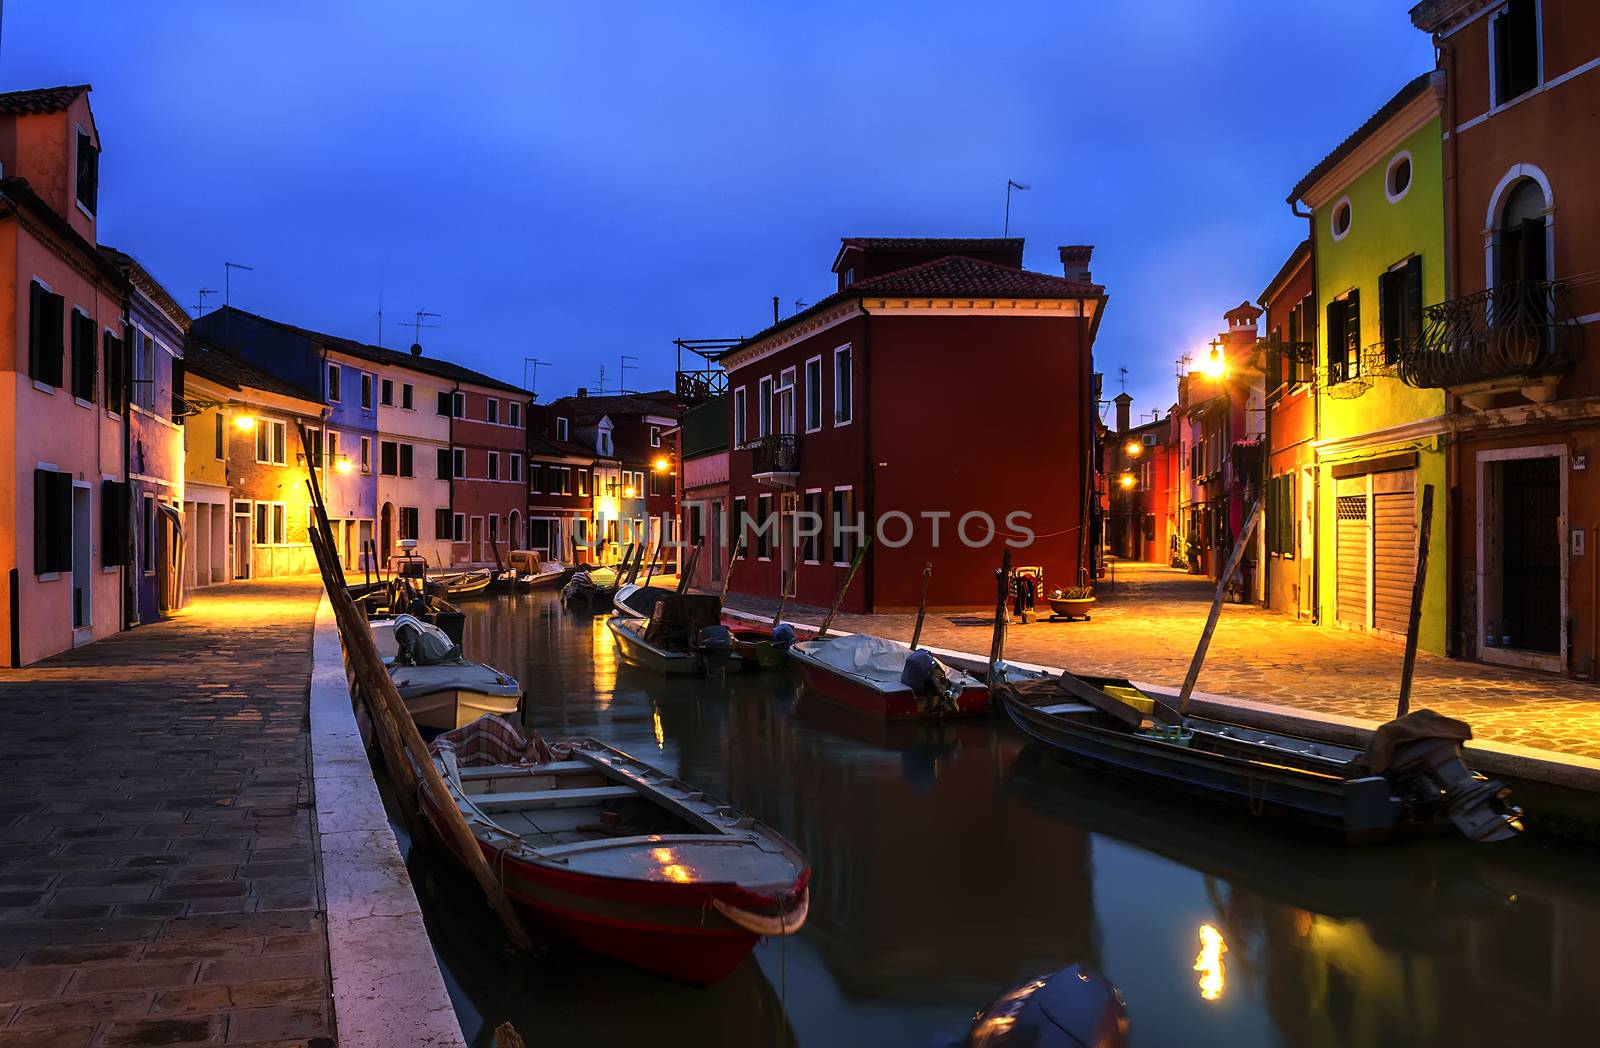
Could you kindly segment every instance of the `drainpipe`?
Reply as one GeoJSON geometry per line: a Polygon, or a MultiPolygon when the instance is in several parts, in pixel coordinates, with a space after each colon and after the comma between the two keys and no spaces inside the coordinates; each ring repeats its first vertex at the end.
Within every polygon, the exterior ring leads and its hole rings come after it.
{"type": "MultiPolygon", "coordinates": [[[[1257,493],[1257,502],[1265,498],[1268,479],[1271,475],[1272,433],[1272,404],[1269,399],[1272,393],[1267,387],[1273,377],[1268,375],[1264,381],[1263,407],[1264,411],[1262,449],[1263,455],[1257,493]]],[[[1258,532],[1255,537],[1260,546],[1262,607],[1268,608],[1272,607],[1271,594],[1271,551],[1266,536],[1264,517],[1258,526],[1258,532]]],[[[1267,338],[1272,338],[1271,315],[1264,302],[1258,302],[1257,307],[1261,309],[1267,322],[1267,338]]],[[[1283,360],[1279,354],[1279,370],[1281,374],[1283,360]]]]}
{"type": "MultiPolygon", "coordinates": [[[[862,399],[863,449],[865,458],[864,491],[864,512],[868,527],[875,530],[875,506],[876,464],[872,447],[871,342],[871,317],[862,304],[862,399]]],[[[877,600],[875,563],[880,550],[874,549],[869,551],[862,566],[864,574],[863,585],[866,598],[866,612],[871,613],[876,610],[877,600]]]]}
{"type": "MultiPolygon", "coordinates": [[[[1459,145],[1457,131],[1457,97],[1454,89],[1457,56],[1454,41],[1435,33],[1436,63],[1445,67],[1446,138],[1444,145],[1447,155],[1444,161],[1446,219],[1444,231],[1447,259],[1445,300],[1459,296],[1460,252],[1460,230],[1459,145]]],[[[1461,499],[1460,485],[1461,451],[1459,442],[1448,432],[1444,438],[1449,441],[1445,456],[1446,478],[1446,512],[1444,517],[1445,587],[1446,656],[1455,659],[1463,656],[1462,610],[1458,605],[1455,552],[1461,499]]],[[[1446,391],[1444,408],[1447,417],[1456,410],[1453,395],[1446,391]]],[[[1473,629],[1474,637],[1481,631],[1473,629]]]]}
{"type": "Polygon", "coordinates": [[[131,459],[132,377],[130,364],[132,331],[131,318],[131,289],[124,299],[122,314],[122,376],[120,396],[122,403],[122,477],[126,502],[126,519],[127,538],[125,560],[122,570],[122,619],[124,630],[137,626],[137,584],[139,575],[135,540],[136,526],[130,474],[131,459]]]}
{"type": "MultiPolygon", "coordinates": [[[[1311,600],[1312,613],[1311,620],[1314,625],[1320,625],[1322,621],[1320,596],[1322,567],[1320,553],[1321,502],[1322,501],[1320,464],[1315,461],[1315,445],[1320,439],[1320,396],[1313,381],[1312,399],[1313,421],[1313,486],[1311,600]]],[[[1316,234],[1313,211],[1300,211],[1298,199],[1292,197],[1289,201],[1292,214],[1306,220],[1311,248],[1310,263],[1314,314],[1311,319],[1317,331],[1322,331],[1322,304],[1318,292],[1316,234]]],[[[1315,338],[1311,341],[1313,357],[1312,369],[1315,376],[1316,364],[1317,342],[1315,338]]]]}

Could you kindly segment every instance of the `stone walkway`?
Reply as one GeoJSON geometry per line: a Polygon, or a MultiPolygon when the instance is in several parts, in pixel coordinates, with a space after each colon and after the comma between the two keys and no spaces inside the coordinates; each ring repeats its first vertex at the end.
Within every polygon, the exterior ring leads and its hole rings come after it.
{"type": "MultiPolygon", "coordinates": [[[[1380,722],[1393,717],[1403,654],[1402,644],[1338,628],[1320,627],[1253,606],[1225,605],[1197,686],[1202,691],[1380,722]]],[[[1115,588],[1104,589],[1089,621],[1012,625],[1005,651],[1008,659],[1180,687],[1206,619],[1215,583],[1162,566],[1120,561],[1115,588]]],[[[1590,757],[1600,757],[1600,689],[1566,678],[1418,654],[1411,708],[1428,707],[1469,721],[1477,738],[1590,757]]],[[[924,625],[923,644],[986,656],[992,632],[992,615],[931,614],[924,625]]],[[[915,615],[838,615],[837,629],[910,639],[915,615]]],[[[772,613],[775,602],[730,594],[729,607],[772,613]]],[[[826,610],[794,606],[785,616],[803,622],[819,623],[826,610]]]]}
{"type": "Polygon", "coordinates": [[[23,670],[0,670],[0,1046],[333,1045],[325,913],[313,838],[307,703],[312,623],[321,589],[310,577],[245,583],[200,591],[179,618],[115,636],[23,670]]]}

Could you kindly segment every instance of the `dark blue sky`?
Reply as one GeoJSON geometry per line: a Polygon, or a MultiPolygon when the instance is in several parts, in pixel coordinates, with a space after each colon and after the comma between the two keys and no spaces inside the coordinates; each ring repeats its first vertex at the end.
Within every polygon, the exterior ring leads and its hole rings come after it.
{"type": "Polygon", "coordinates": [[[382,294],[386,346],[410,344],[402,323],[421,307],[444,315],[422,338],[428,350],[520,383],[525,355],[553,362],[537,376],[542,399],[616,378],[621,353],[640,358],[630,388],[668,384],[675,338],[747,335],[771,321],[771,295],[812,303],[832,289],[830,266],[840,235],[999,235],[1007,177],[1033,186],[1013,201],[1012,233],[1026,236],[1028,268],[1058,273],[1057,244],[1096,244],[1093,272],[1112,296],[1095,354],[1110,396],[1125,365],[1137,413],[1171,404],[1175,358],[1218,332],[1223,310],[1256,296],[1306,230],[1283,201],[1295,180],[1432,59],[1429,39],[1409,26],[1406,2],[1068,3],[562,4],[94,2],[12,0],[4,5],[0,89],[89,81],[103,143],[101,239],[136,255],[186,304],[200,286],[222,288],[224,259],[255,266],[232,281],[237,306],[372,342],[382,294]]]}

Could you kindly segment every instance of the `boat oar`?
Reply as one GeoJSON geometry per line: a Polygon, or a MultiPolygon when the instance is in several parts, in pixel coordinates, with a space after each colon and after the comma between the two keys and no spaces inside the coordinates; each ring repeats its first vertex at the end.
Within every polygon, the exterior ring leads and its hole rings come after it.
{"type": "Polygon", "coordinates": [[[927,562],[924,570],[917,615],[910,645],[910,649],[914,651],[918,648],[925,617],[928,588],[931,577],[932,567],[931,562],[927,562]]]}
{"type": "Polygon", "coordinates": [[[1261,513],[1261,504],[1259,499],[1253,507],[1240,534],[1237,538],[1226,568],[1219,576],[1207,621],[1188,670],[1181,690],[1177,707],[1180,716],[1185,714],[1213,634],[1217,625],[1227,586],[1241,565],[1251,535],[1258,524],[1261,513]]]}
{"type": "Polygon", "coordinates": [[[1397,718],[1407,716],[1420,629],[1420,623],[1427,570],[1432,518],[1433,485],[1424,485],[1419,526],[1416,565],[1397,709],[1397,718]]]}
{"type": "Polygon", "coordinates": [[[998,666],[1003,657],[1005,639],[1006,605],[1009,595],[1009,586],[1012,563],[1012,550],[1008,547],[1003,551],[1002,564],[996,576],[997,583],[994,626],[988,665],[987,682],[992,694],[997,686],[998,666]]]}
{"type": "Polygon", "coordinates": [[[858,549],[851,562],[850,568],[837,593],[827,615],[817,633],[817,639],[825,639],[848,590],[859,569],[872,542],[872,536],[869,535],[858,549]]]}

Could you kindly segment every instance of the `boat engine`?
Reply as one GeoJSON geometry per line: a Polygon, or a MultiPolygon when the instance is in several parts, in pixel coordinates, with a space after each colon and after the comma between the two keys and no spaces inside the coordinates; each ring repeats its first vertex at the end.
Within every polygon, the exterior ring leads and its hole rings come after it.
{"type": "Polygon", "coordinates": [[[771,642],[774,647],[786,652],[796,642],[796,635],[792,626],[787,623],[781,623],[773,628],[771,635],[771,642]]]}
{"type": "Polygon", "coordinates": [[[1427,808],[1441,810],[1465,837],[1473,841],[1495,841],[1514,837],[1523,830],[1521,808],[1508,802],[1510,790],[1498,781],[1489,779],[1467,767],[1459,742],[1444,738],[1429,738],[1397,745],[1394,751],[1388,775],[1402,796],[1427,808]]]}
{"type": "Polygon", "coordinates": [[[459,658],[462,650],[443,630],[409,615],[400,615],[395,619],[394,634],[398,650],[397,661],[400,665],[421,666],[436,665],[459,658]]]}
{"type": "Polygon", "coordinates": [[[733,640],[731,632],[727,626],[719,623],[702,627],[696,637],[695,648],[699,653],[703,666],[708,670],[724,669],[729,663],[733,652],[733,640]]]}
{"type": "Polygon", "coordinates": [[[1129,1026],[1125,1002],[1120,991],[1102,976],[1080,965],[1073,965],[1055,973],[1044,975],[1008,990],[975,1016],[974,1023],[959,1048],[999,1048],[1005,1046],[1036,1048],[1127,1048],[1129,1026]]]}

